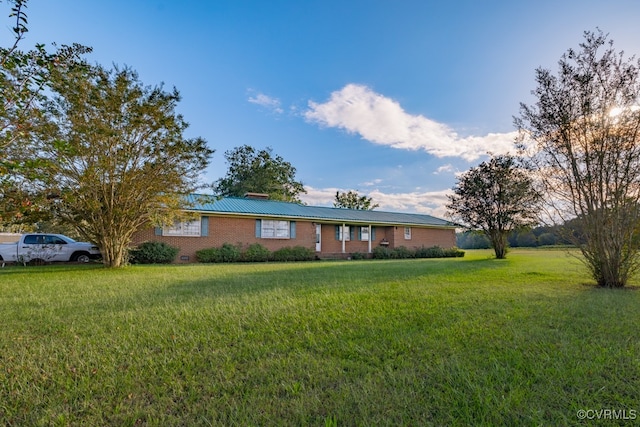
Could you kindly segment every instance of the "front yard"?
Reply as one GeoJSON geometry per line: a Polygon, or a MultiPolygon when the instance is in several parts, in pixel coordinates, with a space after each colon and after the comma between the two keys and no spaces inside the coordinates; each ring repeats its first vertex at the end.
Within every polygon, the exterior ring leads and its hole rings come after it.
{"type": "Polygon", "coordinates": [[[133,266],[114,271],[87,264],[0,269],[0,425],[538,425],[579,425],[601,421],[605,425],[632,423],[640,414],[640,290],[606,290],[594,288],[581,264],[561,251],[514,250],[507,260],[490,259],[489,251],[469,251],[464,258],[391,261],[354,261],[212,265],[133,266]]]}

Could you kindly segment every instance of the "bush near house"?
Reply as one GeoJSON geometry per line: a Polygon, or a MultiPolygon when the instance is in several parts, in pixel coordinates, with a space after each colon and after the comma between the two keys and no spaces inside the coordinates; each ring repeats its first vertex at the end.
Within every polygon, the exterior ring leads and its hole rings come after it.
{"type": "Polygon", "coordinates": [[[239,246],[233,245],[229,243],[225,243],[222,247],[216,248],[209,248],[196,251],[196,257],[199,262],[206,263],[210,263],[241,262],[239,261],[254,262],[279,261],[279,262],[296,261],[307,261],[315,259],[315,252],[311,249],[302,246],[288,247],[282,248],[272,252],[260,244],[255,244],[251,245],[243,252],[239,246]]]}
{"type": "Polygon", "coordinates": [[[179,249],[163,242],[149,241],[151,242],[144,242],[137,247],[129,250],[129,262],[132,264],[168,264],[174,261],[179,251],[179,249]]]}
{"type": "Polygon", "coordinates": [[[392,249],[380,246],[373,249],[373,259],[398,259],[421,258],[441,258],[464,257],[465,252],[455,248],[444,249],[438,246],[428,247],[423,247],[412,249],[402,246],[392,249]]]}
{"type": "Polygon", "coordinates": [[[196,252],[196,257],[199,262],[208,263],[227,263],[240,261],[242,253],[239,247],[226,242],[225,244],[218,248],[209,248],[197,251],[196,252]]]}
{"type": "Polygon", "coordinates": [[[247,262],[264,262],[269,261],[271,256],[271,252],[261,244],[256,243],[249,246],[242,255],[242,259],[247,262]]]}

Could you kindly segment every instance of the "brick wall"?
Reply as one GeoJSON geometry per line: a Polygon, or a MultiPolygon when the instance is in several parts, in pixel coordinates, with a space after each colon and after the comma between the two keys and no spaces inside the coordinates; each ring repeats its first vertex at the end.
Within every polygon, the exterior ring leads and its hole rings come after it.
{"type": "MultiPolygon", "coordinates": [[[[180,249],[176,262],[196,262],[195,252],[199,250],[214,247],[221,247],[225,242],[240,246],[244,249],[253,243],[259,243],[272,252],[283,247],[302,246],[315,250],[316,234],[315,222],[309,221],[296,221],[296,237],[292,239],[282,239],[260,238],[255,237],[256,218],[209,216],[208,223],[208,237],[198,237],[156,236],[154,227],[148,227],[134,234],[133,241],[134,246],[146,241],[159,241],[167,243],[180,249]]],[[[404,240],[404,226],[375,226],[375,238],[371,243],[372,249],[380,245],[380,241],[387,240],[389,248],[404,246],[410,248],[438,246],[448,248],[455,246],[455,230],[451,229],[420,228],[411,227],[411,240],[404,240]]],[[[342,253],[342,242],[336,239],[336,224],[323,224],[321,234],[321,257],[332,257],[342,253]]],[[[345,242],[345,253],[349,254],[357,252],[365,254],[368,252],[368,242],[359,240],[359,226],[354,226],[353,239],[345,242]]]]}
{"type": "Polygon", "coordinates": [[[256,218],[221,217],[209,216],[208,223],[208,236],[196,237],[170,236],[157,236],[153,227],[146,228],[135,233],[132,240],[133,246],[146,241],[159,241],[180,248],[176,262],[196,262],[195,252],[199,250],[214,247],[219,247],[226,243],[240,246],[245,250],[250,244],[259,243],[271,251],[279,249],[283,247],[302,246],[315,250],[315,226],[310,221],[296,221],[296,237],[292,239],[255,238],[256,218]],[[188,256],[188,260],[180,258],[188,256]]]}
{"type": "MultiPolygon", "coordinates": [[[[382,240],[390,243],[387,247],[391,248],[402,246],[413,248],[439,246],[443,248],[450,248],[456,245],[455,230],[451,229],[419,228],[415,227],[411,227],[411,240],[405,240],[404,231],[404,226],[375,226],[375,237],[371,242],[371,246],[372,250],[376,247],[381,245],[382,240]]],[[[322,224],[322,254],[328,254],[333,255],[342,253],[342,242],[336,238],[336,225],[332,224],[322,224]]],[[[358,226],[354,226],[353,239],[345,242],[345,253],[353,253],[358,252],[367,254],[368,250],[368,242],[358,240],[358,226]]]]}

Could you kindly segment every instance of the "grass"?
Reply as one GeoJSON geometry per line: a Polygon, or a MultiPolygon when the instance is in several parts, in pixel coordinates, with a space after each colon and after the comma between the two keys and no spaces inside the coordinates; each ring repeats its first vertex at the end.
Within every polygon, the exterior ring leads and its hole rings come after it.
{"type": "Polygon", "coordinates": [[[559,250],[514,250],[506,260],[491,259],[488,251],[469,251],[463,259],[203,265],[135,266],[113,271],[87,265],[2,268],[0,272],[0,425],[346,425],[567,425],[632,423],[640,411],[640,291],[595,289],[579,263],[559,250]],[[606,409],[615,411],[606,420],[596,419],[606,409]],[[590,411],[585,422],[576,416],[580,409],[590,411]]]}

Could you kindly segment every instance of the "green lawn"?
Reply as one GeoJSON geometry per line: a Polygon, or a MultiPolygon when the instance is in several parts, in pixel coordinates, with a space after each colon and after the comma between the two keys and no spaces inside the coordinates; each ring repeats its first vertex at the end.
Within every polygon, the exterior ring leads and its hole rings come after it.
{"type": "Polygon", "coordinates": [[[487,251],[468,251],[464,259],[323,262],[216,265],[134,266],[114,271],[87,265],[1,268],[0,272],[0,425],[258,425],[390,425],[632,425],[640,419],[640,289],[610,290],[594,288],[581,264],[561,251],[514,250],[506,260],[494,260],[487,251]],[[587,410],[588,420],[579,419],[578,410],[587,410]]]}

